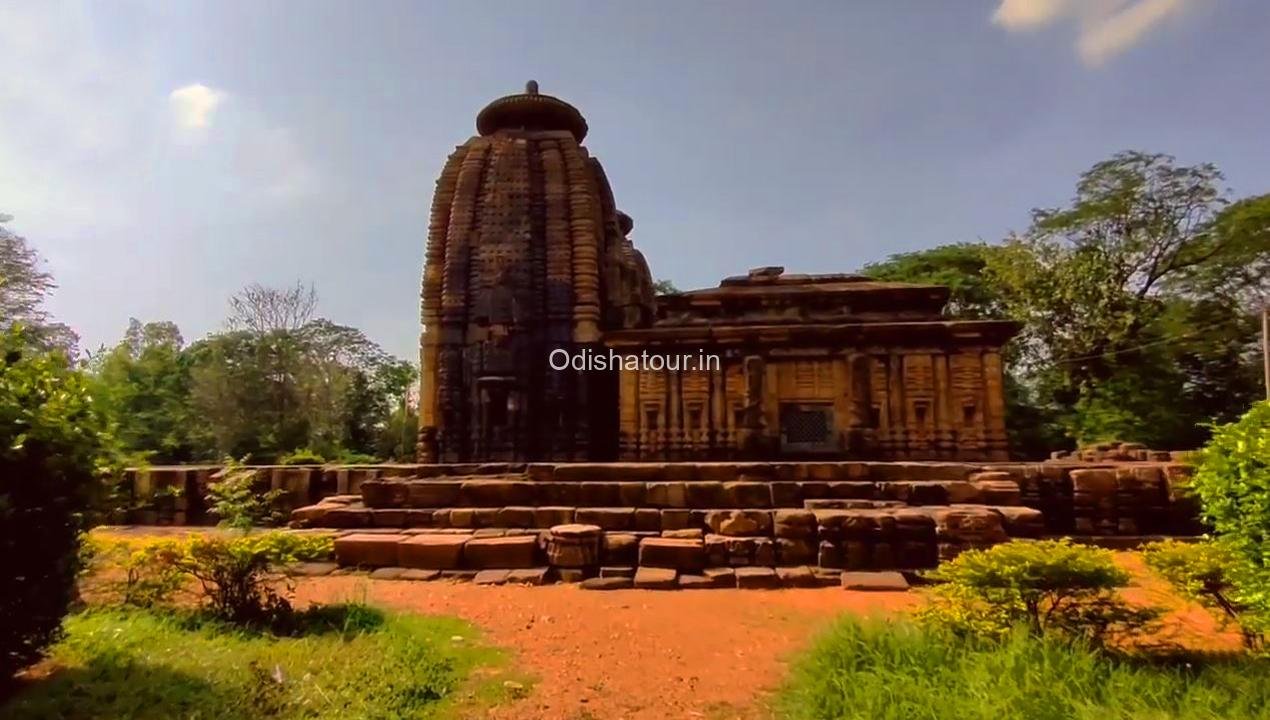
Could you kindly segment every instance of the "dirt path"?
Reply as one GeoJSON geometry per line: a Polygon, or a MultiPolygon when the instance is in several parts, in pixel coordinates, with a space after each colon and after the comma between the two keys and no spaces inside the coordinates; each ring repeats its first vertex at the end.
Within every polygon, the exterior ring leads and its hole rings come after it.
{"type": "Polygon", "coordinates": [[[766,717],[755,702],[780,682],[790,653],[804,646],[818,628],[841,612],[884,613],[910,607],[917,601],[916,594],[847,592],[835,588],[773,591],[711,590],[663,592],[630,590],[597,592],[566,585],[535,587],[377,581],[351,576],[336,576],[304,581],[296,591],[301,601],[361,599],[401,610],[458,615],[482,627],[490,641],[514,651],[521,669],[538,679],[527,698],[498,708],[489,717],[522,720],[623,720],[684,718],[753,719],[766,717]]]}

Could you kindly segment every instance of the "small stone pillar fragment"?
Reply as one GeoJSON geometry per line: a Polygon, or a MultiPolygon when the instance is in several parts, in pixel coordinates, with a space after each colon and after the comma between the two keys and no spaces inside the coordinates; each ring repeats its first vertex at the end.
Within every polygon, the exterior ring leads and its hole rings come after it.
{"type": "Polygon", "coordinates": [[[549,564],[559,568],[579,569],[597,566],[600,561],[600,550],[603,532],[599,526],[586,524],[565,524],[555,526],[550,529],[546,541],[546,551],[549,564]]]}

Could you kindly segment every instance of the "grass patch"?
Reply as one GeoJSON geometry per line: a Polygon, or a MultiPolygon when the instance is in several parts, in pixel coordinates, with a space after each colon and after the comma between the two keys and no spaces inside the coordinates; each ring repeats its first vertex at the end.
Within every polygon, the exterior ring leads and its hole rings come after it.
{"type": "Polygon", "coordinates": [[[34,682],[0,710],[0,715],[11,720],[114,718],[146,720],[253,718],[446,718],[505,699],[503,658],[497,650],[481,645],[473,628],[459,619],[385,614],[360,604],[299,613],[294,631],[285,636],[241,630],[191,614],[132,610],[93,611],[67,618],[65,639],[54,648],[50,659],[55,669],[50,677],[34,682]]]}
{"type": "Polygon", "coordinates": [[[1206,719],[1241,720],[1270,717],[1270,661],[1249,656],[1170,658],[1121,658],[1095,653],[1079,645],[1055,639],[1038,639],[1023,632],[1012,634],[1000,643],[966,640],[904,624],[846,618],[836,623],[798,663],[776,703],[781,716],[794,720],[897,719],[912,720],[1002,720],[1013,717],[1031,720],[1206,719]]]}

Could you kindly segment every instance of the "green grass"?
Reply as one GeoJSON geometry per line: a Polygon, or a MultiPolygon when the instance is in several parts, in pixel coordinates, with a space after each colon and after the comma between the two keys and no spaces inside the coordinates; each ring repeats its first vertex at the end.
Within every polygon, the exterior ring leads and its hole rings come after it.
{"type": "Polygon", "coordinates": [[[1270,661],[1242,657],[1174,659],[1115,659],[1058,641],[1040,641],[1021,633],[998,645],[955,640],[904,624],[849,619],[840,621],[801,658],[776,703],[780,716],[792,720],[866,719],[871,720],[1017,720],[1157,720],[1174,719],[1239,720],[1270,717],[1270,661]]]}
{"type": "Polygon", "coordinates": [[[0,710],[6,720],[128,718],[140,720],[289,718],[344,719],[450,718],[504,699],[503,679],[508,679],[500,652],[481,644],[471,626],[458,619],[384,614],[364,606],[339,606],[308,614],[291,638],[246,632],[181,614],[134,611],[96,611],[68,617],[65,638],[50,655],[56,671],[46,679],[34,681],[0,710]]]}

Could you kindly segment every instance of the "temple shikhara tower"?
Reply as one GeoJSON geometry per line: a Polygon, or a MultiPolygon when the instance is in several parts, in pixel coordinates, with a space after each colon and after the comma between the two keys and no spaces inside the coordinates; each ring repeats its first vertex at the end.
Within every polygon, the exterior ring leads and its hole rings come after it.
{"type": "Polygon", "coordinates": [[[942,315],[949,294],[945,287],[876,281],[855,274],[792,275],[779,268],[760,268],[707,289],[654,297],[648,266],[629,238],[634,221],[619,210],[603,168],[582,144],[589,129],[580,111],[560,99],[541,94],[532,81],[523,93],[495,99],[477,115],[477,134],[455,150],[443,167],[433,200],[422,285],[422,381],[419,448],[420,462],[671,460],[906,459],[1006,460],[1002,346],[1018,329],[1012,322],[955,320],[942,315]],[[633,367],[601,371],[553,370],[547,358],[554,349],[622,357],[649,354],[681,358],[663,368],[633,367]]]}

